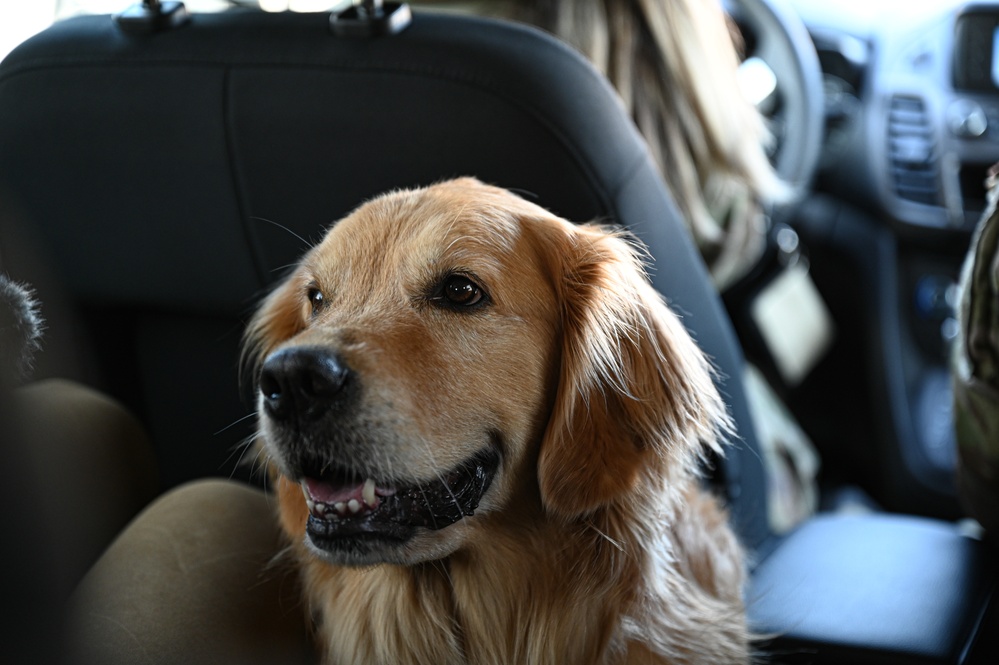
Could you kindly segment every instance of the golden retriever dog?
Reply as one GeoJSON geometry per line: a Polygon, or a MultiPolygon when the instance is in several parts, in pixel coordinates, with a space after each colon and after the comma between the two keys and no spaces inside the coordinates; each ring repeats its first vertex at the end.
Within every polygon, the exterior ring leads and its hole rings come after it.
{"type": "Polygon", "coordinates": [[[504,190],[466,178],[373,199],[336,224],[264,302],[247,331],[247,353],[256,365],[260,440],[275,480],[280,522],[291,542],[324,661],[333,664],[446,664],[735,663],[749,660],[742,592],[743,554],[716,501],[701,489],[697,464],[730,427],[708,362],[644,276],[638,250],[620,234],[595,225],[574,225],[504,190]]]}

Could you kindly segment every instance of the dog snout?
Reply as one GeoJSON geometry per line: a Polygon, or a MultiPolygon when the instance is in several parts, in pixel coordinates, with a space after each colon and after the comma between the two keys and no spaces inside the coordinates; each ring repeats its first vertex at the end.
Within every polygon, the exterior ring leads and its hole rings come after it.
{"type": "Polygon", "coordinates": [[[280,350],[270,355],[265,361],[261,369],[259,387],[267,414],[276,420],[285,421],[294,419],[315,420],[332,409],[344,400],[351,373],[342,359],[335,353],[328,349],[316,347],[299,347],[280,350]]]}

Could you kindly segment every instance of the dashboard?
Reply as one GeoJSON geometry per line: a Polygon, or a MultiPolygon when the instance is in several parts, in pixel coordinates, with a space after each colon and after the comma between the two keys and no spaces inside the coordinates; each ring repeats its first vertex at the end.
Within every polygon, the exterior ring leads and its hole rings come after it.
{"type": "Polygon", "coordinates": [[[984,183],[989,166],[999,160],[999,2],[916,1],[878,0],[867,2],[818,3],[808,0],[798,0],[792,4],[806,23],[818,51],[825,81],[827,128],[821,178],[833,192],[878,211],[900,225],[967,231],[973,227],[984,206],[984,183]]]}

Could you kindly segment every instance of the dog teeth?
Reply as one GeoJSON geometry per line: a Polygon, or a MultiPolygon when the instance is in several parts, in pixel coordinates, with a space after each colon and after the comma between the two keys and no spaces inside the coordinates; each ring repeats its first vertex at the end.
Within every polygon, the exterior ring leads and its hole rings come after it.
{"type": "Polygon", "coordinates": [[[331,504],[316,500],[310,493],[306,481],[301,483],[304,498],[309,512],[317,518],[330,519],[335,515],[345,517],[378,508],[380,502],[376,484],[373,479],[367,478],[362,486],[360,498],[351,498],[345,501],[338,501],[331,504]]]}

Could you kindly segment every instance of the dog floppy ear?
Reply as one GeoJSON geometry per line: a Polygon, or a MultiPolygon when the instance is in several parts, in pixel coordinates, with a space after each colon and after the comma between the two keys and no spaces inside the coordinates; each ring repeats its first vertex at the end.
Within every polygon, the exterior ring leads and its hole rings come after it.
{"type": "Polygon", "coordinates": [[[552,513],[567,518],[582,516],[627,496],[637,485],[643,471],[662,475],[689,474],[708,447],[718,449],[719,432],[730,427],[723,403],[713,383],[710,365],[681,324],[647,280],[635,246],[616,233],[594,225],[564,225],[564,240],[553,249],[561,255],[553,260],[562,274],[556,277],[562,309],[563,342],[559,382],[554,407],[540,451],[539,480],[543,502],[552,513]]]}

